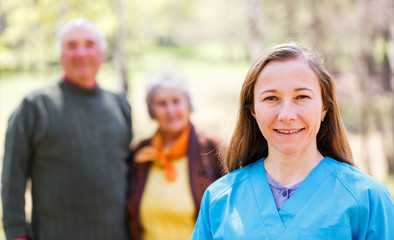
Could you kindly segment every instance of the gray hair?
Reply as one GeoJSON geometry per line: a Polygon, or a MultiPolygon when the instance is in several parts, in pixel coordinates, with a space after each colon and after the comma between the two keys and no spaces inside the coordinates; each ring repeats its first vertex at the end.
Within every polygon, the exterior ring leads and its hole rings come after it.
{"type": "Polygon", "coordinates": [[[77,27],[83,27],[97,35],[99,41],[99,45],[102,52],[106,52],[107,48],[107,42],[104,34],[102,31],[96,24],[89,20],[84,18],[76,18],[71,20],[65,24],[61,27],[58,33],[58,41],[57,45],[59,52],[61,52],[64,35],[70,31],[71,30],[77,27]]]}
{"type": "Polygon", "coordinates": [[[152,104],[154,96],[159,89],[165,89],[178,90],[182,91],[185,95],[187,99],[190,110],[193,111],[193,106],[191,100],[190,93],[185,78],[179,74],[172,73],[166,73],[158,74],[151,76],[148,80],[146,101],[148,109],[148,112],[151,118],[154,119],[153,109],[152,108],[152,104]]]}

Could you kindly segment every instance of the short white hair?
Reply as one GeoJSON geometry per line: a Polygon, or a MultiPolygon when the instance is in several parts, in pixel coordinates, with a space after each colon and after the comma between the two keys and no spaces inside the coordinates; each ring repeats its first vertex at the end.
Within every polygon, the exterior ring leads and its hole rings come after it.
{"type": "Polygon", "coordinates": [[[96,24],[89,20],[84,18],[75,18],[64,24],[60,29],[58,33],[58,49],[60,53],[62,50],[63,39],[65,34],[77,27],[81,27],[82,26],[90,31],[91,31],[97,35],[99,43],[100,48],[102,52],[106,52],[107,48],[107,42],[104,34],[102,31],[96,24]]]}
{"type": "Polygon", "coordinates": [[[188,105],[191,111],[193,111],[193,105],[191,101],[191,98],[188,86],[185,77],[179,73],[172,71],[166,71],[161,73],[152,74],[148,77],[147,88],[147,92],[146,101],[148,109],[148,113],[152,119],[156,118],[154,117],[152,105],[153,99],[158,89],[167,89],[178,90],[182,91],[185,95],[187,99],[188,105]]]}

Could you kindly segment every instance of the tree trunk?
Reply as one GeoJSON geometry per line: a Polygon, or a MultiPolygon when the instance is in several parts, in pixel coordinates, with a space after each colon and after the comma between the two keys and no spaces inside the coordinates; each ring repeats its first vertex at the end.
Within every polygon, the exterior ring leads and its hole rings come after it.
{"type": "MultiPolygon", "coordinates": [[[[391,49],[389,59],[390,63],[391,71],[391,90],[390,94],[391,98],[391,126],[392,146],[393,150],[394,148],[394,17],[392,13],[394,12],[394,1],[390,1],[389,3],[390,5],[391,13],[389,16],[389,21],[390,41],[390,47],[391,49]]],[[[394,174],[394,156],[391,156],[388,163],[389,167],[389,174],[394,174]]]]}
{"type": "Polygon", "coordinates": [[[368,50],[369,42],[368,30],[369,28],[367,18],[368,13],[367,0],[359,0],[356,4],[356,15],[357,21],[360,26],[355,26],[356,28],[357,39],[359,39],[359,46],[358,53],[356,59],[357,63],[357,72],[361,94],[361,100],[362,106],[360,119],[361,133],[361,146],[362,152],[360,162],[364,165],[366,173],[371,173],[370,169],[369,158],[369,151],[368,142],[369,134],[370,130],[369,117],[372,112],[370,102],[371,104],[372,97],[370,91],[370,87],[368,81],[370,79],[369,72],[369,60],[370,54],[368,50]],[[360,28],[361,25],[364,28],[360,28]]]}
{"type": "MultiPolygon", "coordinates": [[[[55,31],[58,31],[66,21],[67,8],[67,4],[66,0],[60,0],[58,4],[58,14],[57,23],[55,27],[56,28],[55,31]]],[[[61,49],[61,44],[62,43],[58,42],[59,46],[58,46],[60,51],[61,49]]],[[[56,39],[59,41],[60,41],[60,39],[56,39]]],[[[58,35],[57,37],[59,37],[58,35]]]]}
{"type": "Polygon", "coordinates": [[[383,27],[382,36],[384,40],[385,44],[384,48],[383,57],[381,80],[382,87],[385,93],[388,93],[391,99],[391,107],[390,111],[391,113],[390,120],[387,127],[384,120],[380,120],[380,123],[376,123],[377,126],[380,126],[380,130],[383,141],[383,148],[386,156],[386,160],[389,168],[388,170],[389,174],[394,172],[394,150],[393,146],[394,142],[394,127],[393,123],[394,117],[394,113],[393,108],[394,104],[393,91],[393,87],[391,86],[392,72],[390,65],[394,59],[389,59],[391,58],[389,48],[391,39],[390,38],[390,26],[388,25],[383,27]],[[388,130],[393,127],[392,131],[388,130]]]}
{"type": "MultiPolygon", "coordinates": [[[[5,14],[1,8],[2,7],[0,7],[0,37],[5,30],[7,25],[6,24],[5,14]]],[[[0,0],[0,6],[1,6],[1,2],[0,0]]]]}
{"type": "Polygon", "coordinates": [[[119,72],[123,92],[127,97],[128,91],[128,77],[127,66],[126,68],[127,63],[126,56],[124,50],[124,44],[126,36],[126,22],[127,24],[125,9],[126,11],[126,5],[124,0],[118,0],[117,3],[118,28],[117,30],[115,42],[115,54],[114,52],[116,66],[119,72]]]}
{"type": "Polygon", "coordinates": [[[295,15],[297,10],[292,3],[291,0],[290,1],[286,1],[284,2],[285,6],[286,16],[286,34],[289,39],[292,39],[296,37],[296,34],[294,30],[295,28],[294,29],[295,19],[296,21],[295,15]]]}
{"type": "Polygon", "coordinates": [[[261,33],[259,27],[259,18],[261,15],[261,0],[246,0],[247,6],[248,23],[249,29],[248,51],[248,55],[249,59],[252,63],[256,62],[260,57],[262,54],[263,47],[261,33]]]}
{"type": "MultiPolygon", "coordinates": [[[[391,134],[392,140],[391,138],[392,144],[392,149],[394,149],[394,91],[392,90],[390,94],[391,98],[391,134]]],[[[392,153],[391,156],[388,158],[389,174],[394,174],[394,157],[392,153]]],[[[391,59],[391,67],[392,71],[391,78],[391,89],[394,89],[394,72],[393,74],[394,66],[394,54],[392,54],[391,59]]],[[[391,44],[394,49],[394,41],[392,38],[391,44]]],[[[394,32],[392,33],[393,35],[394,33],[394,32]]]]}
{"type": "Polygon", "coordinates": [[[325,32],[323,28],[322,23],[321,15],[319,9],[319,5],[321,5],[321,3],[322,2],[313,0],[310,2],[311,6],[311,10],[313,21],[312,20],[313,38],[314,42],[316,42],[318,46],[323,47],[323,41],[325,38],[325,32]]]}
{"type": "Polygon", "coordinates": [[[360,57],[358,60],[360,64],[357,71],[359,76],[359,81],[361,92],[362,100],[360,124],[361,128],[361,162],[364,166],[364,170],[368,173],[371,173],[369,158],[369,151],[368,142],[370,130],[369,117],[371,113],[371,107],[369,103],[371,102],[371,95],[369,91],[368,81],[369,77],[369,72],[366,67],[367,63],[367,56],[362,52],[360,57]]]}

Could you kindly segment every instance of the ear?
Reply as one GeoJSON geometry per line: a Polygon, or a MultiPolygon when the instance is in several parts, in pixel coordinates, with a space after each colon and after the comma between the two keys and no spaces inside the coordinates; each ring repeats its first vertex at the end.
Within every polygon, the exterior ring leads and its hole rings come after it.
{"type": "Polygon", "coordinates": [[[254,104],[252,104],[252,106],[250,108],[250,112],[252,116],[256,119],[256,116],[254,108],[254,104]]]}
{"type": "Polygon", "coordinates": [[[322,117],[321,121],[323,122],[328,110],[326,108],[324,109],[323,109],[322,113],[322,117]]]}

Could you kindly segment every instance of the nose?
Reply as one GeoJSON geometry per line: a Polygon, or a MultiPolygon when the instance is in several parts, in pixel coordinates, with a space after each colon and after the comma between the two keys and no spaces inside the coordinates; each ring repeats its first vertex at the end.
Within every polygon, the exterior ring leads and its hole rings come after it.
{"type": "Polygon", "coordinates": [[[86,48],[83,46],[79,46],[76,50],[76,54],[82,56],[86,54],[87,52],[86,48]]]}
{"type": "Polygon", "coordinates": [[[174,104],[167,104],[166,108],[166,112],[170,114],[174,113],[176,108],[174,104]]]}
{"type": "Polygon", "coordinates": [[[287,102],[283,102],[280,106],[278,117],[278,119],[279,121],[288,122],[295,120],[297,115],[295,106],[293,105],[295,104],[290,101],[285,101],[287,102]]]}

